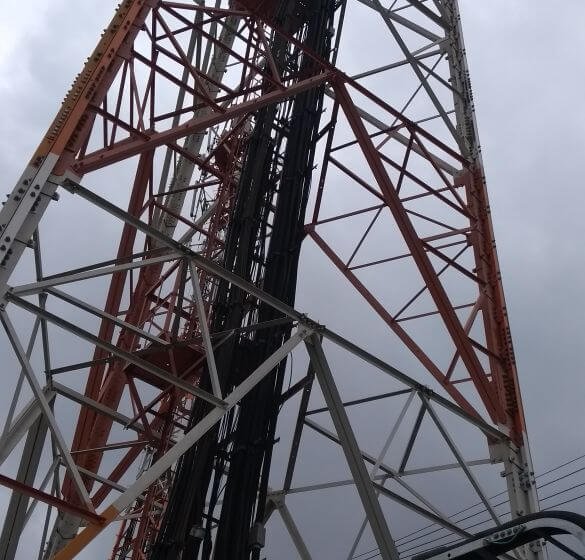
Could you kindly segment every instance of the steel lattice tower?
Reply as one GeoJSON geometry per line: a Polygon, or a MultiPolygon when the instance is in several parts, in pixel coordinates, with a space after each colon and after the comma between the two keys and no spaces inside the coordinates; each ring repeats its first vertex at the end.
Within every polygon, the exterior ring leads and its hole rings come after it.
{"type": "MultiPolygon", "coordinates": [[[[6,390],[14,395],[0,439],[1,484],[13,491],[0,540],[1,558],[15,559],[19,544],[28,538],[29,521],[45,504],[41,558],[72,558],[114,522],[117,536],[110,558],[260,558],[265,538],[279,558],[352,557],[365,551],[388,560],[423,552],[409,533],[438,534],[449,542],[477,531],[451,512],[479,504],[478,528],[539,510],[498,262],[457,0],[207,1],[124,0],[68,93],[56,117],[0,212],[0,307],[6,390]],[[92,231],[90,247],[77,232],[81,227],[92,231]],[[496,502],[488,496],[503,491],[510,501],[496,502]]],[[[539,545],[519,551],[528,559],[542,558],[539,545]]]]}

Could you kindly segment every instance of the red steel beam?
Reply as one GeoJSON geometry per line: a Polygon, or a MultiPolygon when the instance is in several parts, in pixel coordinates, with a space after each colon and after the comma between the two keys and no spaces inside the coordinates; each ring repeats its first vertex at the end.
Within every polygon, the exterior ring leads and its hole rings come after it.
{"type": "Polygon", "coordinates": [[[266,106],[283,100],[328,82],[332,77],[332,73],[324,72],[300,81],[281,90],[273,91],[262,95],[255,99],[236,104],[222,113],[218,113],[192,119],[182,124],[162,132],[149,134],[148,139],[140,140],[132,139],[120,142],[111,148],[99,150],[78,161],[72,167],[80,176],[139,154],[144,151],[166,145],[186,136],[203,131],[220,123],[229,121],[237,117],[254,112],[266,106]]]}
{"type": "MultiPolygon", "coordinates": [[[[86,407],[82,407],[71,447],[73,451],[82,449],[103,447],[107,441],[97,437],[99,433],[108,431],[114,421],[86,407]]],[[[136,215],[140,213],[146,192],[152,166],[153,152],[145,152],[140,159],[137,173],[128,208],[130,214],[136,215]]],[[[116,410],[120,398],[104,399],[100,395],[107,364],[100,362],[90,368],[84,395],[99,401],[116,410]]],[[[126,279],[127,270],[113,274],[105,305],[105,312],[115,316],[119,313],[126,279]]],[[[133,248],[136,237],[136,229],[125,223],[122,233],[117,256],[118,260],[130,257],[133,253],[133,248]]],[[[101,321],[98,337],[102,340],[111,341],[114,333],[114,323],[110,321],[101,321]]],[[[99,462],[101,456],[101,452],[85,455],[79,462],[84,468],[97,472],[92,466],[99,462]]],[[[73,487],[70,478],[66,477],[63,488],[64,495],[70,499],[74,499],[73,487]]],[[[94,362],[107,357],[107,352],[97,347],[93,357],[94,362]]],[[[120,395],[123,388],[123,383],[119,389],[120,395]]]]}
{"type": "Polygon", "coordinates": [[[106,520],[102,517],[81,507],[75,505],[68,501],[60,499],[56,497],[15,480],[0,474],[0,485],[8,488],[21,494],[43,502],[56,508],[60,511],[67,512],[82,518],[96,525],[102,525],[106,520]]]}
{"type": "Polygon", "coordinates": [[[440,383],[459,406],[474,417],[481,418],[481,416],[463,395],[450,384],[441,370],[401,326],[388,311],[345,264],[328,244],[309,225],[308,234],[344,275],[374,310],[395,333],[436,380],[440,383]]]}
{"type": "Polygon", "coordinates": [[[65,170],[87,138],[93,121],[86,111],[90,103],[100,105],[124,60],[118,53],[126,46],[132,45],[152,8],[156,4],[156,0],[124,0],[119,6],[111,22],[105,31],[97,46],[69,91],[58,113],[34,155],[32,163],[37,165],[50,153],[60,155],[60,160],[54,172],[58,173],[65,170]]]}
{"type": "Polygon", "coordinates": [[[485,181],[482,169],[475,169],[461,178],[465,182],[468,200],[474,214],[477,218],[470,234],[474,251],[478,276],[483,280],[484,308],[482,313],[487,346],[489,350],[495,352],[499,360],[490,355],[490,366],[498,394],[508,416],[507,423],[511,428],[512,437],[518,445],[523,445],[523,435],[526,430],[524,413],[521,404],[520,390],[502,283],[489,208],[485,181]]]}
{"type": "Polygon", "coordinates": [[[492,420],[496,422],[504,422],[506,417],[497,392],[486,376],[482,366],[455,312],[447,294],[436,273],[424,248],[392,183],[380,156],[367,132],[361,117],[343,81],[338,79],[333,82],[335,95],[359,144],[361,149],[400,231],[424,280],[451,337],[459,352],[461,357],[492,420]]]}

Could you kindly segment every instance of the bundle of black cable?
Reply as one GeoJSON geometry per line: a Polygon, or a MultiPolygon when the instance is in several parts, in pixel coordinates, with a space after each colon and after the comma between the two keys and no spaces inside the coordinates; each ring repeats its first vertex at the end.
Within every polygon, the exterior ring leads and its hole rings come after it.
{"type": "MultiPolygon", "coordinates": [[[[230,560],[259,558],[259,543],[250,538],[254,527],[264,522],[267,487],[286,361],[283,361],[235,408],[185,455],[178,465],[166,512],[151,556],[151,560],[202,559],[230,560]]],[[[262,109],[254,117],[254,129],[250,138],[239,183],[236,204],[227,232],[224,260],[224,266],[288,304],[294,304],[299,256],[323,99],[323,88],[315,88],[286,101],[262,109]]],[[[254,330],[232,337],[218,349],[216,357],[220,380],[224,394],[246,377],[290,336],[290,324],[254,330]]],[[[275,26],[296,37],[307,48],[324,58],[329,58],[335,2],[331,0],[281,0],[275,26]]],[[[218,287],[213,306],[212,331],[218,332],[278,319],[279,315],[275,310],[247,297],[241,290],[222,282],[218,287]]],[[[271,52],[282,75],[305,75],[316,62],[303,55],[279,33],[272,33],[271,52]]],[[[195,425],[210,409],[206,402],[195,401],[189,425],[195,425]]]]}

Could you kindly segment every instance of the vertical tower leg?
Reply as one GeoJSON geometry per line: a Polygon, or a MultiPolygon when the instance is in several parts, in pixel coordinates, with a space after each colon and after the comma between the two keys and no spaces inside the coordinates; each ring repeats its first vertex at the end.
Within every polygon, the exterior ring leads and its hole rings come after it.
{"type": "MultiPolygon", "coordinates": [[[[0,538],[0,557],[4,560],[12,560],[16,559],[16,554],[21,535],[27,520],[27,511],[29,504],[29,497],[13,491],[6,513],[6,518],[0,538]]],[[[38,469],[45,438],[48,430],[48,423],[45,417],[41,415],[29,429],[16,480],[30,486],[33,486],[38,469]]]]}

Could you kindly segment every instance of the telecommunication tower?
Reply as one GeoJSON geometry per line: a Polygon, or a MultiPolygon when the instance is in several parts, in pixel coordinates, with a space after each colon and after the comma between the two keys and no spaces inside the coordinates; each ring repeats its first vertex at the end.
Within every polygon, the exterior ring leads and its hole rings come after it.
{"type": "MultiPolygon", "coordinates": [[[[6,391],[13,395],[0,440],[1,484],[13,491],[0,539],[1,558],[14,559],[30,534],[30,519],[44,508],[39,557],[63,560],[78,555],[107,528],[117,525],[111,560],[231,559],[290,558],[406,558],[426,551],[416,532],[453,542],[476,533],[452,511],[479,506],[476,528],[495,526],[539,509],[499,268],[457,0],[181,0],[124,0],[73,84],[55,118],[0,212],[0,298],[6,391]],[[499,492],[508,497],[501,503],[489,497],[499,492]]],[[[532,543],[517,552],[530,560],[543,558],[540,545],[532,543]]]]}

